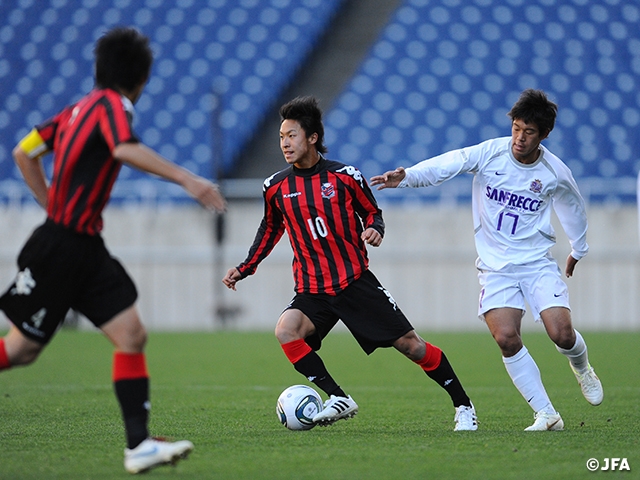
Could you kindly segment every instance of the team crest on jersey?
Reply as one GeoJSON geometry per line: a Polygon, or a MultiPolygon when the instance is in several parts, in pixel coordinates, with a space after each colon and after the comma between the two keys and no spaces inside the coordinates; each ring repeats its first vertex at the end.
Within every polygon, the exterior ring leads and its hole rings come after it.
{"type": "Polygon", "coordinates": [[[535,193],[539,193],[541,192],[543,187],[542,183],[539,179],[535,179],[535,180],[531,182],[529,189],[533,192],[535,193]]]}
{"type": "Polygon", "coordinates": [[[327,183],[323,183],[321,186],[321,196],[326,199],[329,199],[335,196],[335,189],[334,185],[328,182],[327,183]]]}

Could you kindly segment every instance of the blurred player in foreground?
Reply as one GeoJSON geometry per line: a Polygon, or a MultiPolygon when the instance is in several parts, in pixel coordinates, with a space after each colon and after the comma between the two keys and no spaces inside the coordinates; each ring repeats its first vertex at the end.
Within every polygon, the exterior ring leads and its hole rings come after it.
{"type": "Polygon", "coordinates": [[[144,351],[147,336],[136,309],[137,291],[132,280],[118,261],[109,254],[101,237],[102,213],[123,163],[180,185],[207,209],[222,211],[225,207],[225,202],[216,185],[170,162],[138,142],[131,126],[134,103],[138,100],[148,79],[153,59],[147,38],[131,28],[118,28],[110,31],[98,40],[95,50],[95,88],[75,104],[68,106],[51,119],[33,129],[14,149],[14,158],[34,196],[47,213],[47,220],[33,232],[19,255],[17,278],[0,299],[0,307],[14,325],[0,343],[0,370],[33,363],[55,333],[71,307],[84,315],[114,344],[113,377],[115,393],[123,415],[127,444],[124,463],[127,472],[136,473],[186,457],[193,447],[190,441],[170,442],[151,437],[148,432],[149,380],[144,351]],[[53,177],[49,185],[42,166],[41,155],[54,152],[53,177]]]}
{"type": "Polygon", "coordinates": [[[473,212],[478,274],[481,287],[478,314],[483,318],[502,352],[505,367],[513,382],[535,413],[535,422],[525,430],[563,430],[563,420],[552,404],[543,386],[539,369],[523,343],[519,332],[527,301],[537,322],[542,321],[549,336],[559,351],[566,356],[588,402],[598,406],[603,400],[602,385],[588,361],[587,347],[581,335],[572,326],[567,286],[562,279],[560,270],[549,250],[555,243],[555,235],[551,222],[551,205],[555,211],[569,239],[572,250],[566,261],[565,275],[571,277],[577,262],[587,254],[587,218],[583,199],[568,167],[541,144],[554,127],[558,107],[541,91],[529,89],[524,91],[509,113],[512,123],[512,136],[485,141],[478,145],[452,151],[423,161],[407,169],[401,167],[371,178],[371,184],[384,188],[434,186],[463,173],[473,173],[473,212]]]}
{"type": "Polygon", "coordinates": [[[222,282],[234,291],[238,281],[255,272],[260,262],[267,257],[286,230],[294,253],[293,272],[296,294],[277,322],[275,333],[285,354],[296,370],[324,391],[329,397],[322,410],[312,420],[317,424],[325,426],[358,413],[358,405],[332,378],[318,354],[322,341],[340,319],[345,324],[368,355],[380,347],[394,347],[417,364],[451,396],[455,410],[455,430],[477,430],[475,410],[444,353],[437,347],[419,337],[390,294],[379,282],[369,269],[365,243],[375,247],[381,244],[384,232],[384,224],[380,210],[364,178],[356,168],[325,159],[324,130],[321,111],[314,97],[301,97],[281,106],[280,146],[289,167],[273,175],[265,181],[263,194],[265,213],[246,261],[228,271],[222,282]]]}

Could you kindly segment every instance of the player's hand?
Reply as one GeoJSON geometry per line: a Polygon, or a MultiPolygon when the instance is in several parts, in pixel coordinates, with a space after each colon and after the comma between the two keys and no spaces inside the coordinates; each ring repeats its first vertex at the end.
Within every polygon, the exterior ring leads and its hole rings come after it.
{"type": "Polygon", "coordinates": [[[381,245],[383,237],[376,229],[372,228],[366,228],[361,235],[362,240],[373,247],[377,247],[381,245]]]}
{"type": "Polygon", "coordinates": [[[226,201],[217,185],[204,178],[195,175],[193,176],[189,176],[183,185],[187,192],[207,209],[211,211],[224,212],[226,209],[226,201]]]}
{"type": "Polygon", "coordinates": [[[228,289],[236,290],[236,285],[237,281],[241,280],[241,275],[236,267],[229,269],[226,275],[222,280],[222,281],[228,289]]]}
{"type": "Polygon", "coordinates": [[[568,278],[572,277],[575,267],[578,261],[571,255],[570,254],[567,258],[566,265],[565,274],[567,278],[568,278]]]}
{"type": "Polygon", "coordinates": [[[394,170],[386,172],[384,174],[371,177],[370,182],[371,186],[379,185],[378,186],[377,190],[381,190],[385,188],[396,188],[406,175],[405,169],[403,167],[399,167],[394,170]]]}

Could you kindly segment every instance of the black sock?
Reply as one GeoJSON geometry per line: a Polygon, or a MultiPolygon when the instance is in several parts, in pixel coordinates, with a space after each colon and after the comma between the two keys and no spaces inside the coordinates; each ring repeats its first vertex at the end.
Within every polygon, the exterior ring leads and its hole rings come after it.
{"type": "Polygon", "coordinates": [[[134,448],[149,436],[148,428],[149,404],[149,378],[139,378],[137,379],[119,380],[114,382],[115,393],[121,408],[127,440],[127,447],[130,449],[134,448]]]}
{"type": "Polygon", "coordinates": [[[447,391],[452,400],[454,407],[457,407],[462,405],[471,406],[471,402],[443,351],[441,358],[440,364],[436,369],[425,372],[428,376],[439,384],[443,388],[447,391]]]}
{"type": "Polygon", "coordinates": [[[294,368],[322,390],[328,395],[333,395],[345,397],[348,396],[345,393],[329,374],[322,360],[315,351],[311,351],[301,359],[294,364],[294,368]]]}

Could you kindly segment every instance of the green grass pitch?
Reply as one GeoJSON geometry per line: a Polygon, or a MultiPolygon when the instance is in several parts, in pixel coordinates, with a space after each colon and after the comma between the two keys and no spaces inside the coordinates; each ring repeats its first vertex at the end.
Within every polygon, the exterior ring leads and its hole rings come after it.
{"type": "MultiPolygon", "coordinates": [[[[288,432],[277,420],[274,407],[279,393],[291,384],[309,383],[290,366],[272,333],[152,333],[148,342],[147,356],[151,379],[151,434],[192,440],[196,448],[188,460],[151,471],[146,478],[225,479],[543,479],[640,478],[640,333],[583,333],[590,350],[590,358],[605,387],[605,401],[596,408],[585,402],[567,363],[543,333],[524,333],[524,341],[539,365],[547,390],[565,422],[564,432],[523,432],[532,421],[532,413],[505,373],[498,349],[488,332],[467,334],[423,333],[424,338],[444,349],[476,406],[480,423],[478,432],[452,432],[454,411],[447,395],[418,368],[392,349],[378,350],[368,358],[347,333],[335,332],[325,340],[321,353],[331,373],[360,406],[360,413],[353,419],[303,432],[288,432]],[[625,458],[631,470],[589,472],[585,463],[593,457],[603,464],[607,458],[625,458]]],[[[123,470],[124,434],[110,379],[112,348],[106,339],[96,333],[62,330],[34,365],[0,373],[0,479],[115,479],[132,477],[123,470]]]]}

